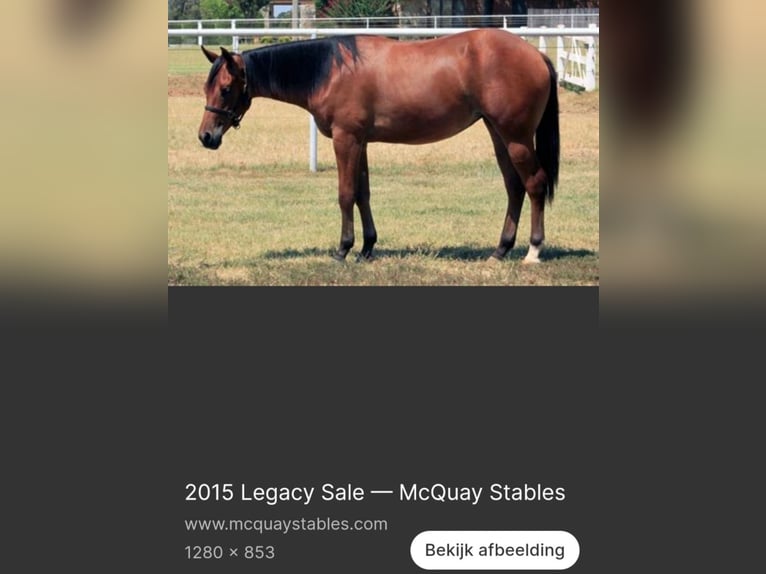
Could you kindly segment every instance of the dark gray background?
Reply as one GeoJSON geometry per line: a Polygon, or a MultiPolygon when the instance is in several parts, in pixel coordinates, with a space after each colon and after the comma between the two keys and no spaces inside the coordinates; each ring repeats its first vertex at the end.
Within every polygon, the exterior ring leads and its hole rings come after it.
{"type": "Polygon", "coordinates": [[[169,328],[189,345],[175,345],[177,364],[191,367],[193,384],[179,387],[168,421],[167,447],[160,479],[164,483],[163,544],[174,571],[225,572],[419,572],[409,557],[410,541],[422,530],[568,530],[581,542],[581,557],[571,572],[592,572],[602,551],[597,516],[605,501],[603,435],[588,374],[598,363],[597,348],[568,355],[597,325],[598,289],[318,289],[169,290],[169,328]],[[245,482],[255,485],[310,485],[356,483],[370,490],[406,483],[484,486],[484,499],[477,507],[469,504],[400,503],[386,496],[348,505],[315,502],[307,507],[297,504],[269,509],[254,503],[185,503],[187,482],[245,482]],[[183,518],[330,517],[339,518],[386,518],[390,524],[388,533],[316,533],[264,536],[249,534],[186,534],[183,518]],[[280,558],[269,563],[186,561],[184,547],[188,544],[237,545],[275,543],[280,558]],[[485,492],[493,482],[521,485],[525,483],[567,488],[566,502],[492,503],[485,492]],[[191,335],[201,329],[222,334],[215,351],[191,335]]]}

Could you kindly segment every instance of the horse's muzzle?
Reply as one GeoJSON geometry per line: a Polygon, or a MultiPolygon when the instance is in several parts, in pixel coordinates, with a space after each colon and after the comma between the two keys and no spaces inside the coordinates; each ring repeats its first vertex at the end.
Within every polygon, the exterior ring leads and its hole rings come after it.
{"type": "Polygon", "coordinates": [[[201,142],[204,147],[210,149],[215,150],[219,148],[222,142],[222,138],[220,134],[216,136],[208,131],[204,131],[199,134],[199,138],[201,142]]]}

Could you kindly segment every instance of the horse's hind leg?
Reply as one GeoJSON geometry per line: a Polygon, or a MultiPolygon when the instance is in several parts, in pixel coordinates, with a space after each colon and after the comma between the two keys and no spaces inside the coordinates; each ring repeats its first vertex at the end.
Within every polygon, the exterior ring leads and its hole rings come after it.
{"type": "Polygon", "coordinates": [[[547,178],[537,159],[531,139],[521,142],[511,142],[508,147],[509,153],[512,163],[519,175],[530,198],[531,208],[531,230],[529,251],[524,261],[528,263],[538,263],[540,253],[544,239],[544,208],[546,196],[547,178]]]}
{"type": "Polygon", "coordinates": [[[366,143],[362,149],[355,198],[362,222],[364,243],[359,259],[364,260],[373,260],[372,250],[377,240],[377,235],[370,206],[370,197],[369,176],[366,143]]]}
{"type": "Polygon", "coordinates": [[[491,136],[498,165],[502,173],[508,197],[508,205],[504,223],[498,247],[491,256],[499,260],[503,259],[508,251],[512,249],[515,243],[519,219],[523,204],[525,188],[513,166],[507,147],[490,123],[485,119],[485,124],[491,136]]]}

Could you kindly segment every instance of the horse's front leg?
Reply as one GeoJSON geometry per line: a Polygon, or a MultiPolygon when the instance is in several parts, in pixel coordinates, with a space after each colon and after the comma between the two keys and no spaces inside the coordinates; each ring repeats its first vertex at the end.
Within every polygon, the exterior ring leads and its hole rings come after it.
{"type": "Polygon", "coordinates": [[[338,193],[342,221],[341,226],[341,235],[339,249],[333,257],[340,261],[344,260],[354,243],[354,233],[353,210],[359,175],[360,160],[363,147],[354,135],[338,130],[333,132],[333,144],[337,162],[339,186],[338,193]]]}
{"type": "Polygon", "coordinates": [[[356,202],[362,220],[364,241],[362,250],[358,260],[372,261],[373,257],[373,248],[377,240],[377,235],[370,206],[369,170],[367,160],[367,150],[365,144],[362,149],[360,161],[359,176],[357,183],[356,196],[356,202]]]}

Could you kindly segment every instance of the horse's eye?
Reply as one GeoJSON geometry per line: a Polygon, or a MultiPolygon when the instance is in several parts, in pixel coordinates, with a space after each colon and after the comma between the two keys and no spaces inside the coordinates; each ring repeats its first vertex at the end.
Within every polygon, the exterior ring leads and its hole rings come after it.
{"type": "Polygon", "coordinates": [[[231,91],[231,88],[227,86],[222,88],[221,91],[222,96],[225,97],[229,95],[231,91]]]}

